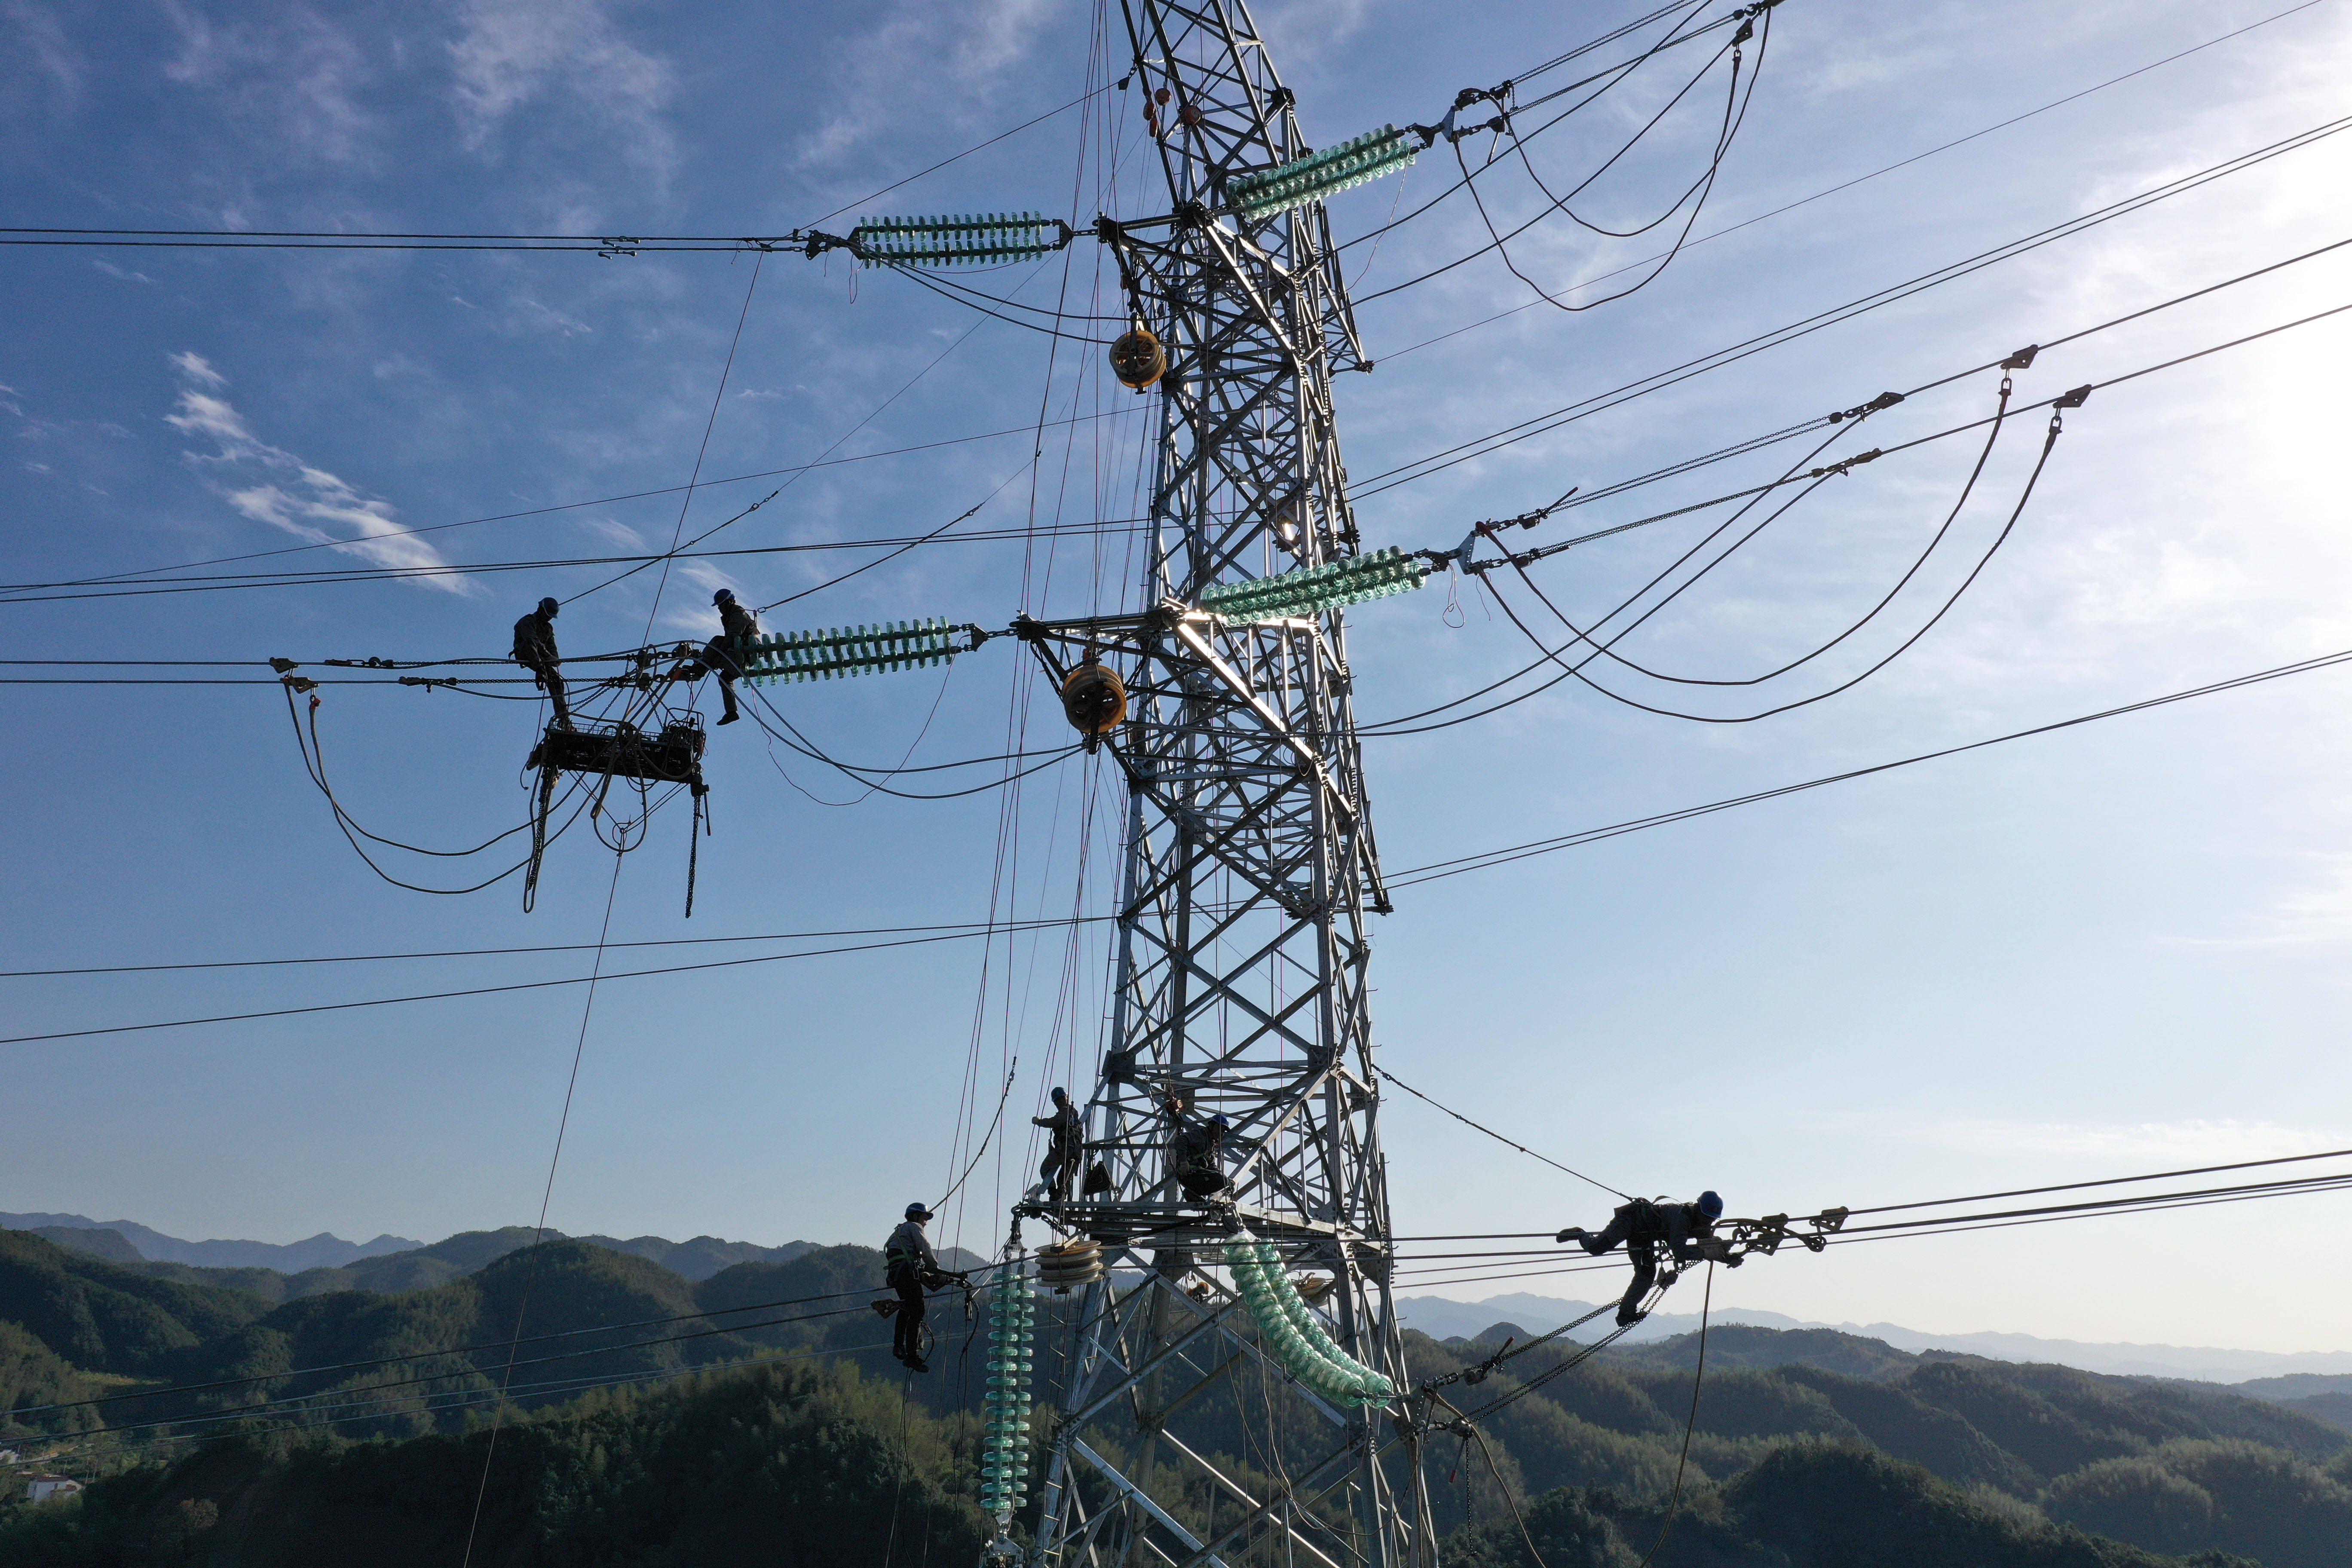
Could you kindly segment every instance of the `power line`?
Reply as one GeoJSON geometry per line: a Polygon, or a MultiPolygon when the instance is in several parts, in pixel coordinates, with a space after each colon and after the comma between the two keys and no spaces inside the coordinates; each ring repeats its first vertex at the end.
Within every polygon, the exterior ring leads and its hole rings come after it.
{"type": "MultiPolygon", "coordinates": [[[[1808,489],[1800,493],[1799,499],[1829,478],[1836,476],[1862,464],[1874,461],[1990,425],[1997,425],[2001,419],[2046,406],[2053,410],[2053,440],[2055,434],[2058,411],[2063,408],[2078,406],[2093,392],[2126,383],[2203,358],[2228,350],[2263,340],[2277,334],[2334,317],[2352,310],[2352,303],[2317,312],[2216,344],[2097,382],[2090,383],[2053,397],[2025,405],[1980,419],[1968,422],[1882,448],[1877,448],[1842,462],[1801,471],[1803,462],[1811,459],[1801,459],[1799,466],[1790,469],[1776,479],[1709,500],[1674,509],[1592,534],[1589,534],[1508,557],[1510,563],[1520,566],[1597,538],[1623,532],[1634,528],[1686,515],[1737,500],[1751,500],[1789,484],[1805,484],[1808,489]]],[[[1537,660],[1480,689],[1429,709],[1394,720],[1379,721],[1363,727],[1360,732],[1368,735],[1392,736],[1417,733],[1445,728],[1487,715],[1529,699],[1572,677],[1612,699],[1645,710],[1668,716],[1714,722],[1745,722],[1769,714],[1752,715],[1749,719],[1715,720],[1654,708],[1639,703],[1600,687],[1580,674],[1582,665],[1594,657],[1599,657],[1598,652],[1575,665],[1562,665],[1562,673],[1549,679],[1538,686],[1479,710],[1432,724],[1404,728],[1412,720],[1428,717],[1463,705],[1534,672],[1547,663],[1559,663],[1558,655],[1579,641],[1592,641],[1589,633],[1577,632],[1570,642],[1556,649],[1545,649],[1537,660]]],[[[1666,574],[1662,573],[1631,597],[1622,603],[1601,618],[1595,626],[1602,625],[1627,608],[1641,596],[1662,581],[1666,574]]],[[[1644,620],[1698,579],[1695,575],[1643,616],[1644,620]]],[[[1710,534],[1667,569],[1669,573],[1681,564],[1716,535],[1710,534]]],[[[1496,598],[1523,632],[1528,631],[1496,593],[1496,598]]],[[[2030,497],[2034,480],[2029,479],[2025,493],[2019,504],[2021,512],[2025,499],[2030,497]]],[[[1763,524],[1759,524],[1758,530],[1753,531],[1731,548],[1736,549],[1760,530],[1763,524]]],[[[2046,461],[2051,447],[2046,440],[2041,461],[2046,461]]],[[[1700,572],[1699,576],[1721,562],[1719,557],[1700,572]]],[[[1904,400],[1902,395],[1889,394],[1889,397],[1897,403],[1904,400]]],[[[1989,552],[1979,564],[1978,572],[1990,557],[1989,552]]],[[[1811,456],[1817,456],[1829,443],[1825,442],[1811,456]]],[[[1883,659],[1880,665],[1864,672],[1864,677],[1884,665],[1883,659]]],[[[1538,647],[1543,648],[1540,639],[1533,639],[1533,633],[1528,633],[1538,647]]],[[[1738,519],[1736,513],[1734,517],[1721,527],[1727,527],[1738,519]]],[[[1862,410],[1849,411],[1855,414],[1864,414],[1871,411],[1866,407],[1862,410]]],[[[1907,642],[1896,650],[1898,654],[1909,646],[1907,642]]],[[[2042,468],[2038,462],[2034,473],[2037,478],[2042,468]]],[[[2016,518],[2013,513],[2009,524],[2013,527],[2016,518]]],[[[1809,702],[1822,700],[1818,697],[1803,700],[1809,702]]],[[[1620,639],[1626,634],[1621,632],[1612,641],[1620,639]]],[[[1957,595],[1943,607],[1948,610],[1957,595]]],[[[1915,634],[1912,642],[1927,628],[1923,627],[1920,634],[1915,634]]],[[[1774,712],[1787,710],[1783,708],[1769,710],[1774,712]]],[[[1822,695],[1832,695],[1841,687],[1822,695]]],[[[1786,706],[1802,706],[1801,702],[1786,706]]],[[[1997,549],[2000,542],[1996,541],[1993,548],[1997,549]]],[[[1938,619],[1944,611],[1938,610],[1938,619]]],[[[2006,537],[2006,528],[2001,537],[2006,537]]],[[[1848,687],[1855,682],[1845,683],[1848,687]]]]}
{"type": "Polygon", "coordinates": [[[1685,808],[1408,868],[1386,879],[1391,889],[1415,885],[1681,821],[2015,741],[2352,662],[2352,649],[2348,649],[1998,736],[1685,808]]]}
{"type": "MultiPolygon", "coordinates": [[[[1685,242],[1686,249],[1765,221],[2035,117],[2325,3],[2325,0],[2301,0],[2300,4],[2034,108],[1754,216],[1685,242]]],[[[1529,310],[1541,300],[1531,301],[1380,356],[1384,363],[1529,310]]],[[[1573,283],[1564,292],[1585,288],[1669,257],[1663,252],[1573,283]]]]}
{"type": "Polygon", "coordinates": [[[1350,500],[1360,500],[1675,384],[2032,251],[2352,129],[2352,116],[2338,118],[2028,235],[1664,370],[1372,475],[1350,488],[1350,500]]]}

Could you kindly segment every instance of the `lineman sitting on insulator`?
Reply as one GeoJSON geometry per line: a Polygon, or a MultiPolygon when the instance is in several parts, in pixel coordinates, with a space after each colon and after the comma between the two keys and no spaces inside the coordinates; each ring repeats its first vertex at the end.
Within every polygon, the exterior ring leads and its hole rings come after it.
{"type": "MultiPolygon", "coordinates": [[[[1591,1255],[1605,1254],[1622,1241],[1633,1266],[1633,1277],[1620,1302],[1615,1321],[1621,1328],[1632,1326],[1644,1316],[1639,1303],[1658,1280],[1657,1250],[1663,1244],[1676,1265],[1685,1265],[1700,1256],[1699,1241],[1711,1234],[1713,1223],[1724,1214],[1724,1202],[1717,1193],[1708,1189],[1693,1203],[1635,1199],[1616,1209],[1609,1226],[1596,1233],[1573,1225],[1557,1233],[1556,1242],[1579,1241],[1591,1255]]],[[[1678,1276],[1671,1268],[1663,1277],[1663,1284],[1671,1285],[1678,1276]]]]}
{"type": "Polygon", "coordinates": [[[740,716],[732,684],[743,674],[758,631],[755,615],[737,602],[730,589],[720,588],[714,594],[713,604],[720,615],[723,631],[706,644],[699,660],[679,665],[669,673],[672,680],[698,679],[707,673],[718,675],[724,702],[724,714],[717,722],[721,725],[736,722],[740,716]]]}
{"type": "Polygon", "coordinates": [[[1229,1184],[1222,1166],[1221,1151],[1231,1124],[1223,1114],[1215,1114],[1200,1122],[1187,1121],[1185,1101],[1180,1093],[1171,1090],[1165,1098],[1166,1112],[1176,1131],[1168,1147],[1169,1168],[1189,1197],[1207,1198],[1226,1191],[1229,1184]]]}
{"type": "Polygon", "coordinates": [[[908,1205],[902,1223],[893,1230],[885,1246],[887,1284],[898,1294],[898,1309],[894,1315],[894,1354],[913,1372],[927,1373],[930,1370],[921,1355],[921,1331],[925,1318],[925,1291],[948,1282],[953,1277],[942,1268],[922,1228],[933,1214],[920,1201],[908,1205]]]}
{"type": "Polygon", "coordinates": [[[1066,1089],[1056,1086],[1050,1092],[1055,1110],[1047,1117],[1032,1118],[1033,1125],[1050,1130],[1049,1150],[1039,1173],[1051,1196],[1055,1203],[1067,1203],[1074,1176],[1083,1161],[1083,1128],[1081,1113],[1069,1099],[1066,1089]]]}
{"type": "Polygon", "coordinates": [[[546,691],[553,706],[556,724],[567,731],[572,727],[552,624],[560,611],[560,602],[552,597],[543,597],[534,611],[519,619],[514,625],[513,660],[532,673],[538,685],[546,691]]]}

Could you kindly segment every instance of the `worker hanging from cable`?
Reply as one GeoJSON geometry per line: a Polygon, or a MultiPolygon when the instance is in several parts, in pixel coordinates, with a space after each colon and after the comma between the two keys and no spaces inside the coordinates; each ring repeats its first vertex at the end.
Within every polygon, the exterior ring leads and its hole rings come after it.
{"type": "Polygon", "coordinates": [[[1222,1166],[1222,1148],[1231,1124],[1223,1114],[1215,1114],[1200,1122],[1188,1120],[1185,1101],[1181,1094],[1171,1089],[1165,1097],[1166,1114],[1175,1131],[1168,1146],[1169,1169],[1188,1196],[1200,1200],[1224,1193],[1230,1185],[1222,1166]]]}
{"type": "Polygon", "coordinates": [[[886,1244],[887,1284],[897,1292],[899,1300],[894,1317],[894,1354],[913,1372],[927,1373],[930,1370],[921,1355],[921,1331],[925,1318],[925,1291],[947,1282],[951,1276],[943,1269],[922,1228],[932,1215],[925,1204],[918,1202],[908,1205],[902,1223],[891,1233],[886,1244]]]}
{"type": "Polygon", "coordinates": [[[1039,1173],[1051,1199],[1058,1205],[1068,1202],[1074,1179],[1083,1161],[1083,1125],[1081,1114],[1065,1089],[1057,1086],[1050,1091],[1055,1110],[1046,1117],[1032,1118],[1033,1126],[1049,1129],[1050,1141],[1047,1154],[1039,1173]]]}
{"type": "Polygon", "coordinates": [[[530,671],[553,705],[556,724],[566,731],[572,728],[565,685],[559,668],[561,661],[553,632],[553,622],[560,611],[560,603],[552,597],[542,597],[537,608],[514,623],[513,661],[530,671]]]}
{"type": "Polygon", "coordinates": [[[733,684],[744,672],[759,632],[755,614],[737,602],[730,589],[721,588],[715,592],[712,603],[722,619],[722,632],[705,645],[699,660],[680,665],[670,672],[671,680],[698,679],[706,674],[716,674],[720,683],[725,712],[717,722],[721,725],[736,722],[740,716],[733,684]]]}
{"type": "MultiPolygon", "coordinates": [[[[1557,1233],[1556,1242],[1579,1241],[1589,1254],[1599,1256],[1623,1243],[1633,1266],[1633,1277],[1619,1304],[1615,1321],[1623,1329],[1642,1320],[1641,1300],[1660,1279],[1657,1268],[1657,1249],[1664,1245],[1675,1265],[1685,1265],[1700,1256],[1698,1242],[1711,1235],[1713,1224],[1724,1212],[1724,1202],[1717,1193],[1708,1189],[1693,1203],[1678,1204],[1664,1200],[1635,1199],[1616,1209],[1609,1226],[1596,1233],[1573,1225],[1557,1233]]],[[[1663,1277],[1663,1284],[1672,1285],[1679,1270],[1671,1268],[1663,1277]]]]}

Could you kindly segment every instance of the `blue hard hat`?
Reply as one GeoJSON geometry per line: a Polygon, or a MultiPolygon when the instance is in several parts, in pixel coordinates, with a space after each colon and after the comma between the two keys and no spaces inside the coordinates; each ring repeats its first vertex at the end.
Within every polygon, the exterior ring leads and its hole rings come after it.
{"type": "Polygon", "coordinates": [[[714,605],[730,602],[733,600],[734,596],[730,589],[722,587],[717,590],[713,596],[712,602],[714,605]]]}
{"type": "Polygon", "coordinates": [[[556,616],[560,611],[560,601],[551,596],[543,598],[539,602],[538,608],[539,613],[551,616],[556,616]]]}
{"type": "Polygon", "coordinates": [[[1206,1120],[1208,1125],[1223,1129],[1229,1128],[1231,1124],[1227,1117],[1220,1113],[1213,1115],[1206,1120]]]}
{"type": "Polygon", "coordinates": [[[908,1205],[904,1212],[905,1217],[911,1219],[927,1219],[931,1217],[931,1213],[924,1203],[918,1201],[908,1205]]]}
{"type": "Polygon", "coordinates": [[[1703,1191],[1697,1200],[1697,1207],[1710,1221],[1718,1218],[1724,1214],[1725,1205],[1724,1201],[1718,1194],[1712,1190],[1703,1191]]]}
{"type": "Polygon", "coordinates": [[[1068,1097],[1066,1089],[1060,1087],[1055,1087],[1051,1091],[1051,1098],[1057,1102],[1066,1100],[1068,1097]]]}

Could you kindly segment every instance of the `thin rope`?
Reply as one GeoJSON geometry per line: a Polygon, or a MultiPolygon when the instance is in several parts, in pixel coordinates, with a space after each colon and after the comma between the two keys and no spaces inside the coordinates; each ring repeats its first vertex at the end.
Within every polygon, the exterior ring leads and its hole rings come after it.
{"type": "Polygon", "coordinates": [[[596,984],[617,892],[617,884],[624,856],[616,852],[607,901],[559,1120],[558,1131],[542,1194],[542,1200],[508,1360],[500,1379],[500,1398],[494,1411],[493,1422],[461,1563],[462,1568],[469,1568],[498,1442],[507,1407],[505,1397],[510,1380],[544,1240],[552,1189],[560,1163],[593,1006],[596,984]]]}

